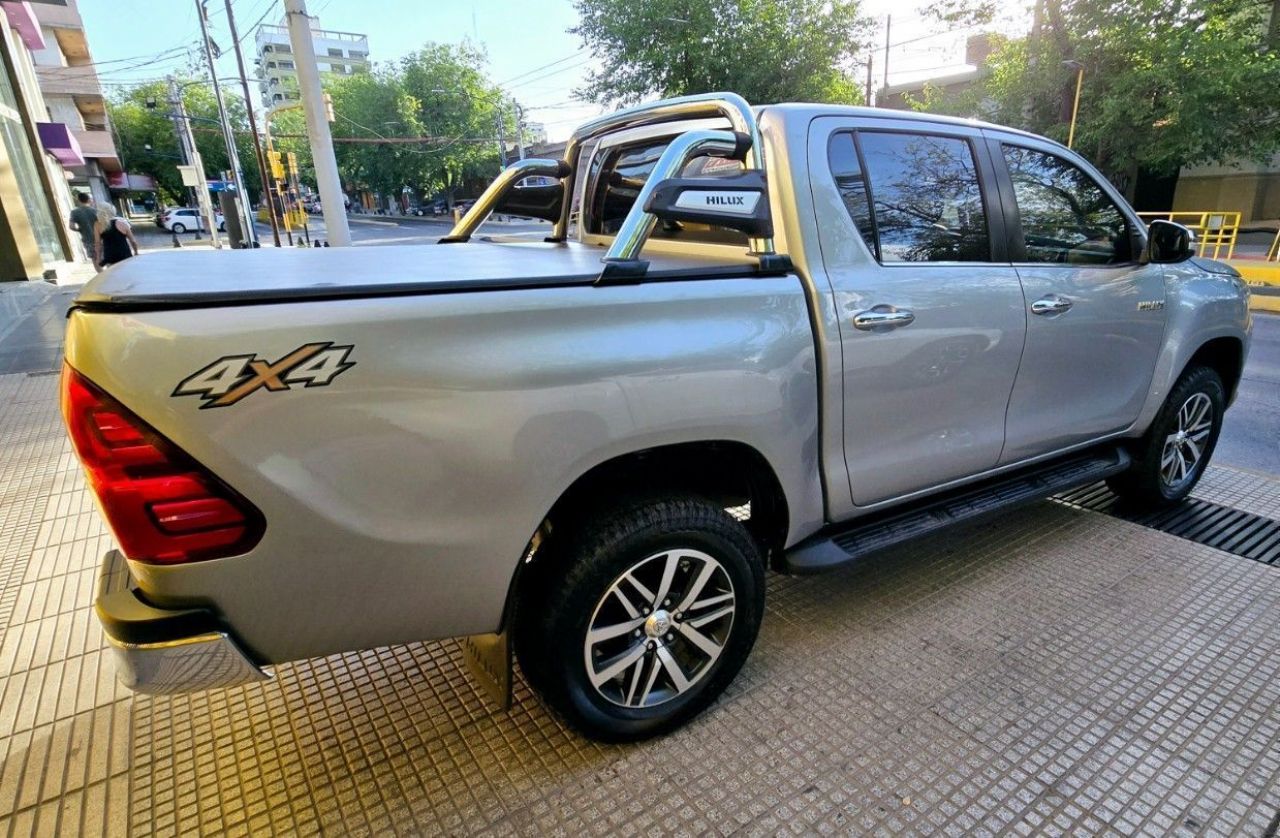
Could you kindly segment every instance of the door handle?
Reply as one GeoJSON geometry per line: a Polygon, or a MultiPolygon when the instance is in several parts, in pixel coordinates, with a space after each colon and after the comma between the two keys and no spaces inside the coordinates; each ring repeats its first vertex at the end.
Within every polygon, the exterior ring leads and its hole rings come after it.
{"type": "Polygon", "coordinates": [[[869,310],[856,313],[853,318],[853,326],[859,330],[872,331],[885,331],[906,326],[914,322],[915,317],[914,313],[908,310],[898,310],[886,305],[878,305],[869,310]]]}
{"type": "Polygon", "coordinates": [[[1070,309],[1073,304],[1071,300],[1055,295],[1050,295],[1033,302],[1031,309],[1033,314],[1040,315],[1048,315],[1061,313],[1070,309]]]}

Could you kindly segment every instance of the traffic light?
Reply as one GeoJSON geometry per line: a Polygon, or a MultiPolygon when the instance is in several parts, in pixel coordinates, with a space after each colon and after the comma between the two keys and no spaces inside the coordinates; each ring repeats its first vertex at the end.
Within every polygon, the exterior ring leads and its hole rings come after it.
{"type": "Polygon", "coordinates": [[[287,152],[286,158],[287,162],[288,170],[291,175],[296,177],[298,173],[297,155],[293,152],[287,152]]]}
{"type": "Polygon", "coordinates": [[[281,153],[270,149],[267,153],[272,177],[277,180],[282,180],[285,175],[284,168],[281,161],[281,153]]]}
{"type": "Polygon", "coordinates": [[[332,99],[330,93],[324,91],[323,98],[326,120],[331,123],[336,120],[333,108],[332,99]]]}

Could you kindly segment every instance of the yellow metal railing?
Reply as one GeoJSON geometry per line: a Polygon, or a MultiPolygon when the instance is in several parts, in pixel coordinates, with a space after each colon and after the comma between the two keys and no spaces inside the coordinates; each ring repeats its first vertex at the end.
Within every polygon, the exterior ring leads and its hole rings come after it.
{"type": "Polygon", "coordinates": [[[1199,248],[1198,255],[1216,259],[1224,256],[1228,259],[1233,258],[1241,220],[1242,213],[1227,211],[1181,211],[1163,213],[1145,212],[1138,215],[1146,221],[1167,220],[1182,224],[1195,232],[1199,248]]]}

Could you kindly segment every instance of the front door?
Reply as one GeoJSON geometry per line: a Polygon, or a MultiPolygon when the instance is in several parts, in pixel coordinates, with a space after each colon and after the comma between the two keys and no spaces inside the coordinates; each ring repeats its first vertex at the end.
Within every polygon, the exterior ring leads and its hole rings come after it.
{"type": "Polygon", "coordinates": [[[811,139],[811,172],[823,262],[831,284],[839,329],[843,369],[843,436],[853,504],[867,506],[983,472],[997,465],[1004,442],[1005,412],[1016,375],[1026,327],[1023,296],[1015,270],[1005,261],[995,189],[983,188],[991,166],[980,130],[961,127],[923,130],[907,121],[868,119],[856,125],[833,119],[817,120],[814,130],[827,129],[823,137],[811,139]]]}
{"type": "Polygon", "coordinates": [[[1137,418],[1148,393],[1166,323],[1164,273],[1160,265],[1140,264],[1141,228],[1109,186],[1053,146],[1026,138],[993,136],[991,158],[1008,171],[998,173],[1015,206],[1008,210],[1011,254],[1026,294],[1028,324],[1025,351],[1009,406],[1003,463],[1010,463],[1083,443],[1128,428],[1137,418]]]}

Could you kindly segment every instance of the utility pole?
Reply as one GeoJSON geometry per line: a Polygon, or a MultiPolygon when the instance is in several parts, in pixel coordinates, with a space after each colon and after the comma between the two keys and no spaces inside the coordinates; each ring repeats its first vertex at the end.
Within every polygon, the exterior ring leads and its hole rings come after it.
{"type": "Polygon", "coordinates": [[[866,65],[866,77],[865,100],[865,105],[869,107],[872,106],[873,64],[873,54],[868,54],[866,65]]]}
{"type": "Polygon", "coordinates": [[[889,84],[889,74],[890,44],[891,15],[886,15],[886,22],[885,44],[884,65],[883,88],[888,88],[889,84]]]}
{"type": "Polygon", "coordinates": [[[516,117],[517,147],[519,160],[525,159],[525,151],[523,134],[524,124],[524,113],[522,107],[513,98],[512,102],[516,117]]]}
{"type": "Polygon", "coordinates": [[[225,143],[227,148],[228,160],[237,194],[239,211],[243,221],[244,234],[247,246],[252,247],[256,241],[252,215],[248,206],[246,191],[243,184],[243,175],[233,131],[225,105],[214,59],[213,48],[208,29],[208,20],[206,0],[195,0],[200,23],[206,56],[225,143]]]}
{"type": "Polygon", "coordinates": [[[195,188],[198,203],[209,233],[211,242],[216,249],[222,247],[218,233],[216,220],[209,197],[209,193],[203,161],[197,148],[179,88],[175,79],[171,75],[168,79],[170,96],[170,104],[177,124],[180,142],[187,164],[195,167],[199,182],[195,188]]]}
{"type": "Polygon", "coordinates": [[[306,11],[305,0],[285,0],[291,44],[295,57],[301,102],[303,106],[328,238],[331,246],[352,246],[351,238],[329,125],[326,119],[326,113],[311,35],[310,19],[306,11]]]}
{"type": "MultiPolygon", "coordinates": [[[[246,109],[260,175],[261,191],[269,210],[268,214],[270,221],[275,246],[280,248],[281,244],[278,224],[268,189],[269,178],[256,119],[255,110],[247,76],[239,38],[237,32],[232,8],[233,0],[225,0],[226,12],[243,91],[246,109]]],[[[249,204],[249,197],[246,192],[244,199],[249,204]]]]}
{"type": "Polygon", "coordinates": [[[499,165],[499,175],[506,168],[507,164],[505,145],[505,139],[503,129],[503,109],[500,99],[495,110],[495,121],[498,145],[499,165]]]}

